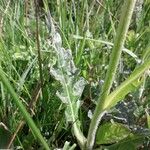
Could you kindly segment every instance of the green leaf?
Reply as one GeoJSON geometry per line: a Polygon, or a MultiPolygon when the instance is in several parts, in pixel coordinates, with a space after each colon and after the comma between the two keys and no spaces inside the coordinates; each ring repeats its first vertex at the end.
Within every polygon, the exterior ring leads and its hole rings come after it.
{"type": "Polygon", "coordinates": [[[117,123],[105,123],[105,124],[100,126],[97,133],[96,139],[96,143],[99,144],[108,144],[117,142],[125,138],[130,134],[131,134],[130,129],[129,129],[125,126],[123,124],[117,123]]]}
{"type": "Polygon", "coordinates": [[[119,144],[118,144],[115,146],[108,149],[110,150],[137,150],[135,145],[131,142],[130,141],[126,143],[121,144],[123,143],[119,144]]]}
{"type": "MultiPolygon", "coordinates": [[[[75,135],[78,141],[78,142],[81,146],[81,148],[84,144],[86,140],[86,139],[81,131],[80,127],[80,123],[78,114],[79,108],[81,105],[80,96],[81,98],[82,93],[86,83],[84,79],[85,78],[79,77],[79,72],[77,68],[76,68],[73,60],[72,53],[70,49],[67,49],[67,50],[62,47],[62,40],[60,34],[56,31],[54,26],[53,25],[52,39],[52,44],[53,50],[56,56],[56,64],[51,64],[51,67],[50,72],[53,77],[60,82],[62,87],[56,94],[65,105],[66,107],[65,111],[66,123],[70,122],[73,123],[73,132],[75,135]]],[[[52,24],[54,23],[52,22],[51,22],[52,24]]]]}
{"type": "Polygon", "coordinates": [[[137,134],[130,134],[129,136],[122,140],[117,143],[110,146],[107,146],[106,149],[111,150],[137,150],[137,149],[143,142],[145,137],[143,134],[142,136],[137,134]]]}
{"type": "MultiPolygon", "coordinates": [[[[74,64],[72,56],[71,50],[65,50],[65,49],[61,47],[61,43],[60,41],[58,45],[58,42],[57,45],[54,45],[54,49],[56,53],[57,57],[57,61],[55,65],[51,67],[50,71],[51,75],[55,77],[55,79],[59,81],[60,82],[62,86],[61,90],[56,93],[57,95],[64,104],[66,104],[66,109],[65,114],[67,122],[74,122],[78,123],[78,112],[80,104],[80,98],[82,94],[85,85],[85,81],[84,78],[79,78],[78,76],[77,69],[74,64]]],[[[57,39],[58,39],[58,37],[54,37],[57,39]]],[[[57,32],[56,36],[58,34],[57,32]]],[[[61,38],[60,36],[59,38],[61,38]]]]}
{"type": "Polygon", "coordinates": [[[108,96],[105,101],[102,105],[102,110],[109,109],[114,106],[120,101],[124,99],[124,98],[129,92],[133,92],[135,90],[140,86],[143,81],[143,76],[144,72],[150,68],[150,62],[149,60],[147,61],[135,69],[131,75],[119,86],[110,94],[108,96]]]}

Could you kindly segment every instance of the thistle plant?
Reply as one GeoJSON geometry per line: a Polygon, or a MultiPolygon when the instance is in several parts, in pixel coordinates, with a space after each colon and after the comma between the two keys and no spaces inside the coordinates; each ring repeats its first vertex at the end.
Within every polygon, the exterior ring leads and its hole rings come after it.
{"type": "Polygon", "coordinates": [[[129,78],[128,78],[119,86],[111,93],[110,94],[110,89],[114,80],[115,75],[121,54],[125,39],[133,11],[136,0],[126,0],[124,4],[122,11],[122,13],[120,22],[114,45],[111,56],[110,57],[110,61],[103,87],[102,92],[99,98],[98,104],[97,105],[91,122],[87,140],[87,149],[93,150],[93,144],[94,146],[96,132],[100,121],[103,115],[113,107],[120,101],[130,92],[136,89],[142,82],[142,76],[145,71],[150,67],[150,61],[148,61],[143,64],[137,68],[132,73],[129,78]]]}
{"type": "Polygon", "coordinates": [[[49,11],[47,14],[47,24],[50,30],[51,36],[52,41],[51,46],[55,54],[55,64],[51,65],[50,72],[55,78],[57,80],[61,83],[62,88],[57,91],[57,95],[66,106],[65,114],[67,123],[70,122],[73,124],[73,133],[76,137],[81,149],[92,150],[94,146],[96,133],[101,119],[104,115],[106,113],[120,101],[124,99],[124,98],[128,93],[133,91],[139,87],[143,81],[143,75],[150,66],[150,61],[145,61],[141,66],[137,67],[127,79],[117,87],[114,91],[110,93],[110,89],[114,80],[116,71],[121,57],[121,53],[123,49],[126,36],[128,30],[134,7],[136,0],[126,0],[122,9],[122,13],[118,30],[112,52],[110,57],[110,61],[103,87],[101,92],[91,121],[87,139],[84,136],[80,129],[80,122],[78,118],[78,111],[81,104],[80,98],[84,88],[85,82],[83,78],[79,77],[79,71],[75,66],[73,61],[72,54],[70,49],[64,49],[62,46],[62,40],[60,34],[56,30],[49,11]]]}
{"type": "Polygon", "coordinates": [[[56,30],[51,17],[50,12],[48,12],[48,16],[47,21],[48,26],[51,26],[51,32],[52,42],[50,46],[51,46],[55,56],[55,63],[52,63],[54,64],[50,66],[50,72],[53,77],[61,83],[62,88],[57,91],[57,95],[66,107],[65,111],[66,123],[72,123],[72,128],[74,136],[75,135],[80,146],[83,147],[85,144],[85,138],[80,129],[80,123],[78,115],[79,107],[80,109],[81,103],[80,98],[83,91],[84,87],[86,83],[84,79],[85,78],[79,77],[79,71],[75,66],[74,62],[73,61],[72,53],[70,49],[64,49],[62,46],[62,40],[60,35],[56,30]]]}

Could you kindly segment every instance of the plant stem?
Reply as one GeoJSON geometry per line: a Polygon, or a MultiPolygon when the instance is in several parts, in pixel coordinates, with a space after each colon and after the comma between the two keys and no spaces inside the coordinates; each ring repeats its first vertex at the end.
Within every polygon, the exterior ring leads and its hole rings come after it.
{"type": "Polygon", "coordinates": [[[110,58],[109,66],[107,71],[105,80],[102,91],[101,95],[99,97],[97,105],[93,116],[92,119],[89,130],[88,135],[86,147],[88,150],[92,150],[94,144],[96,132],[100,121],[103,114],[105,110],[103,108],[103,104],[105,104],[106,97],[107,97],[110,91],[115,75],[121,54],[125,39],[129,26],[132,15],[136,0],[126,0],[122,9],[122,12],[120,22],[118,28],[117,34],[116,36],[114,45],[110,58]]]}
{"type": "Polygon", "coordinates": [[[39,140],[42,144],[45,149],[48,150],[50,149],[44,138],[41,134],[39,130],[36,126],[29,114],[22,103],[21,102],[18,96],[11,85],[6,77],[4,72],[3,71],[1,67],[0,68],[0,76],[1,80],[5,85],[7,89],[11,95],[15,103],[21,112],[22,115],[25,119],[28,124],[32,130],[34,134],[39,140]]]}
{"type": "Polygon", "coordinates": [[[41,92],[43,95],[43,75],[42,66],[41,51],[40,47],[39,32],[39,6],[37,0],[34,0],[35,6],[35,10],[36,24],[36,43],[37,41],[36,45],[37,44],[38,58],[39,71],[40,75],[40,80],[41,88],[41,92]]]}

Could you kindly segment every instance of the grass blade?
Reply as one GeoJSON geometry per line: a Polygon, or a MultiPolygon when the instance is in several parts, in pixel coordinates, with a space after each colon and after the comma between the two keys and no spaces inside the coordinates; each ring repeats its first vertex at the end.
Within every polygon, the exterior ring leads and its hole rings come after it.
{"type": "Polygon", "coordinates": [[[5,85],[8,91],[13,98],[14,101],[18,108],[21,112],[22,115],[28,124],[32,131],[36,137],[38,140],[39,138],[39,140],[45,149],[48,150],[50,149],[44,138],[41,134],[39,130],[36,126],[34,122],[27,111],[24,106],[21,102],[18,96],[14,90],[10,83],[7,79],[4,72],[3,71],[1,67],[0,69],[0,76],[1,80],[5,85]]]}

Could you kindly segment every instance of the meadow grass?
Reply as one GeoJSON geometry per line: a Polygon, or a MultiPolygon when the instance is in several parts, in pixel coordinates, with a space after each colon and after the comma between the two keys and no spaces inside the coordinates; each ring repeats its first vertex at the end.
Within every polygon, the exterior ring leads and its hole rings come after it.
{"type": "MultiPolygon", "coordinates": [[[[46,1],[37,8],[34,2],[18,0],[14,0],[10,1],[0,0],[0,91],[0,148],[8,148],[12,147],[26,149],[48,149],[63,148],[64,150],[79,149],[93,149],[100,148],[117,149],[121,144],[132,145],[134,149],[149,146],[149,93],[149,77],[150,27],[150,0],[136,1],[133,13],[132,18],[126,18],[125,8],[122,7],[123,1],[99,0],[100,1],[92,0],[66,0],[46,1]],[[126,134],[124,125],[131,129],[135,127],[141,129],[139,134],[135,131],[136,135],[131,132],[127,137],[116,139],[112,142],[113,136],[117,131],[113,130],[108,139],[105,134],[101,136],[101,141],[96,135],[95,122],[91,121],[92,115],[97,123],[98,122],[96,129],[100,126],[100,131],[106,127],[105,123],[119,122],[120,133],[126,134]],[[122,104],[121,100],[125,101],[127,111],[129,108],[128,118],[118,113],[119,108],[122,104]],[[125,12],[120,29],[127,22],[125,34],[120,36],[118,29],[122,12],[125,12]],[[86,85],[82,85],[79,81],[84,78],[86,85]],[[118,120],[119,116],[126,121],[125,123],[118,120]],[[119,40],[123,41],[119,48],[115,45],[119,44],[119,40]],[[128,120],[132,115],[136,121],[128,120]],[[99,114],[102,118],[100,123],[98,118],[99,114]],[[130,107],[130,102],[134,103],[134,106],[130,107]],[[56,35],[59,35],[60,41],[57,39],[56,35]],[[127,143],[127,138],[132,139],[127,143]],[[72,69],[68,70],[71,65],[72,69]],[[103,92],[104,96],[100,96],[103,92]],[[96,115],[94,112],[96,107],[96,115]],[[69,54],[72,53],[72,58],[69,54]],[[113,117],[106,117],[110,115],[113,117]]],[[[106,128],[104,134],[109,130],[106,128]]]]}

